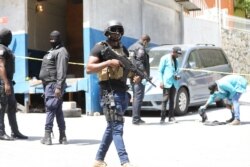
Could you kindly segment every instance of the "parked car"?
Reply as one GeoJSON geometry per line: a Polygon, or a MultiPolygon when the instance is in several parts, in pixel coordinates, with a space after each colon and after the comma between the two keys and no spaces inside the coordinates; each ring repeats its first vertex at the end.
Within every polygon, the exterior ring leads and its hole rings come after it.
{"type": "MultiPolygon", "coordinates": [[[[152,86],[149,82],[146,84],[144,101],[142,105],[142,110],[161,110],[162,96],[162,89],[159,87],[160,83],[159,78],[158,67],[161,57],[166,54],[171,53],[173,47],[177,46],[181,47],[183,54],[177,59],[179,60],[180,72],[181,79],[178,81],[180,86],[176,91],[175,106],[175,114],[180,116],[181,115],[185,115],[187,112],[189,107],[194,106],[198,106],[203,104],[208,100],[209,94],[208,86],[216,80],[233,71],[229,61],[226,55],[222,49],[213,45],[204,44],[199,44],[195,45],[166,45],[154,47],[149,49],[148,52],[150,59],[150,73],[151,77],[153,77],[152,81],[157,87],[152,86]],[[207,72],[209,71],[215,71],[213,72],[207,72]]],[[[225,106],[223,101],[217,101],[216,104],[219,107],[225,106]]]]}

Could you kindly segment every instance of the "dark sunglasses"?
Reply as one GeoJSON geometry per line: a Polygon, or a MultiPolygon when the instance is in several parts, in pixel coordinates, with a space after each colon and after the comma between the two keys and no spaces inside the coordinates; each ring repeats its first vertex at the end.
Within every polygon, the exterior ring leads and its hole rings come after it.
{"type": "Polygon", "coordinates": [[[124,31],[123,27],[117,27],[119,26],[115,27],[111,27],[110,29],[110,32],[115,33],[119,32],[117,33],[123,33],[124,31]]]}

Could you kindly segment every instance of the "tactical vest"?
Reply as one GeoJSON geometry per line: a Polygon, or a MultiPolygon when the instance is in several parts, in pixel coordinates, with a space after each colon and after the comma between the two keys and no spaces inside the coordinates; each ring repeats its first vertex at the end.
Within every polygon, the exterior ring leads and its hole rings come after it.
{"type": "MultiPolygon", "coordinates": [[[[123,78],[124,73],[124,69],[120,66],[118,67],[106,67],[97,73],[99,80],[100,81],[106,81],[110,79],[113,79],[118,80],[123,78]]],[[[123,50],[123,47],[118,48],[120,49],[112,49],[116,54],[122,56],[126,56],[123,50]]]]}

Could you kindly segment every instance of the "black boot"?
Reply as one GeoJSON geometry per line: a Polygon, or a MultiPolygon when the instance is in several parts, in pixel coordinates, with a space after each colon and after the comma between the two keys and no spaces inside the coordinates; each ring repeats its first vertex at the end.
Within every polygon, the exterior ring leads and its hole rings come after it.
{"type": "Polygon", "coordinates": [[[208,120],[208,118],[204,109],[199,109],[198,112],[202,119],[202,121],[203,123],[208,120]]]}
{"type": "Polygon", "coordinates": [[[11,129],[12,133],[11,131],[11,137],[18,139],[28,139],[28,137],[19,132],[19,131],[16,118],[16,113],[14,112],[8,112],[8,116],[9,122],[11,129]]]}
{"type": "Polygon", "coordinates": [[[63,131],[60,131],[59,142],[61,144],[67,144],[67,140],[65,132],[65,130],[61,130],[63,131]]]}
{"type": "Polygon", "coordinates": [[[16,133],[12,132],[11,135],[12,138],[21,139],[28,139],[28,136],[23,135],[23,134],[18,131],[14,132],[16,133]]]}
{"type": "Polygon", "coordinates": [[[45,130],[45,134],[43,138],[41,139],[41,143],[44,144],[48,145],[52,145],[51,132],[51,130],[45,130]]]}

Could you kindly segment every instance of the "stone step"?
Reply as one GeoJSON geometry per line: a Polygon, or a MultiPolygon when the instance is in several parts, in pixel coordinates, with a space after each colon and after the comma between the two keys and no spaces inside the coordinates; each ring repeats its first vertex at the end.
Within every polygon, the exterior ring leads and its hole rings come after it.
{"type": "Polygon", "coordinates": [[[64,101],[62,105],[62,108],[63,110],[76,109],[76,102],[74,101],[64,101]]]}
{"type": "Polygon", "coordinates": [[[65,117],[81,117],[82,112],[81,108],[76,108],[74,109],[63,109],[64,118],[65,117]]]}

